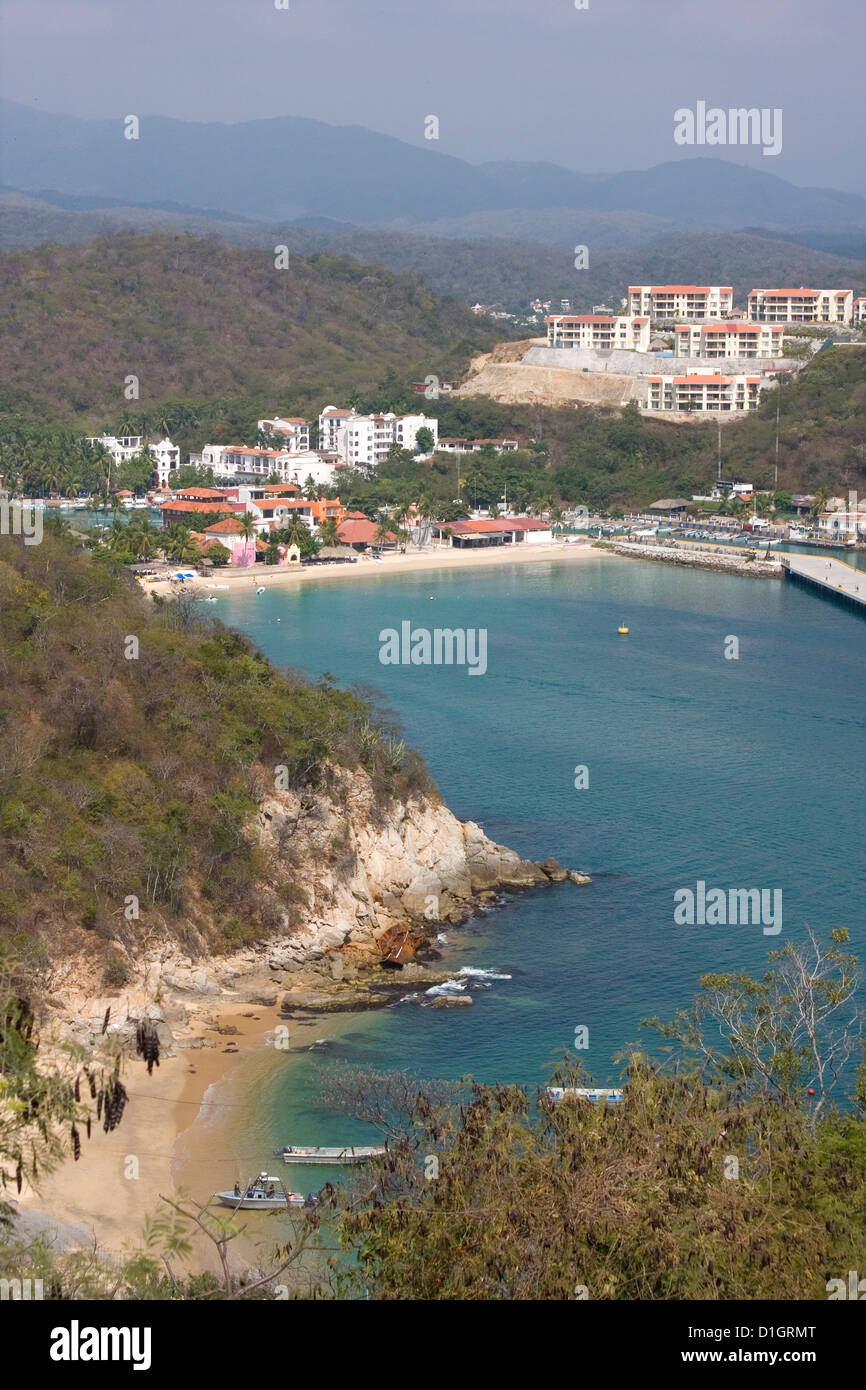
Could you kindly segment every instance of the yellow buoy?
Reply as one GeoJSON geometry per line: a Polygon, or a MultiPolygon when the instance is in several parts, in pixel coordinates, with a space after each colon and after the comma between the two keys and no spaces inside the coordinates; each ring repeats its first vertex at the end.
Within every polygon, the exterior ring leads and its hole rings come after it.
{"type": "Polygon", "coordinates": [[[622,635],[627,635],[629,631],[628,627],[624,625],[620,625],[618,628],[618,633],[622,635]]]}

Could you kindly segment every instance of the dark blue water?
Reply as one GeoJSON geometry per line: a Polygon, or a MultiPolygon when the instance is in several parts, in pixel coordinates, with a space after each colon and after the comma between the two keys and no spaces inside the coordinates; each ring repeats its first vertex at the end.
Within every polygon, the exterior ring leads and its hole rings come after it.
{"type": "Polygon", "coordinates": [[[581,1024],[589,1027],[590,1047],[582,1055],[600,1083],[617,1077],[614,1054],[641,1037],[641,1017],[670,1017],[693,998],[703,971],[761,969],[768,953],[812,927],[821,934],[845,924],[862,951],[865,621],[787,581],[747,579],[592,555],[581,560],[315,584],[225,597],[216,612],[249,633],[274,661],[378,687],[405,725],[407,739],[423,752],[445,799],[458,816],[479,821],[490,836],[531,858],[551,856],[594,875],[591,886],[564,885],[522,895],[466,932],[449,931],[448,963],[496,968],[513,976],[473,994],[473,1007],[441,1011],[410,1004],[354,1018],[325,1053],[308,1053],[284,1080],[278,1072],[262,1090],[261,1142],[343,1138],[347,1123],[325,1112],[316,1095],[329,1058],[371,1066],[541,1085],[581,1024]],[[460,668],[384,666],[379,661],[379,631],[407,619],[416,627],[476,627],[488,631],[488,672],[476,678],[460,668]],[[711,886],[782,889],[784,926],[778,936],[765,936],[760,926],[675,926],[673,892],[701,880],[711,886]],[[588,767],[589,788],[574,789],[575,766],[588,767]],[[729,636],[739,639],[739,660],[724,659],[729,636]]]}

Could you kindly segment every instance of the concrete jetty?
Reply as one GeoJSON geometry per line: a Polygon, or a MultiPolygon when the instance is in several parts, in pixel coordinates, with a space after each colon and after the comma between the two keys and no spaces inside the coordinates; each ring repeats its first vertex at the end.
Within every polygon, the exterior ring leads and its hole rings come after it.
{"type": "Polygon", "coordinates": [[[861,611],[866,613],[866,570],[859,570],[838,559],[829,559],[820,555],[786,554],[782,556],[782,568],[788,578],[814,588],[861,611]]]}

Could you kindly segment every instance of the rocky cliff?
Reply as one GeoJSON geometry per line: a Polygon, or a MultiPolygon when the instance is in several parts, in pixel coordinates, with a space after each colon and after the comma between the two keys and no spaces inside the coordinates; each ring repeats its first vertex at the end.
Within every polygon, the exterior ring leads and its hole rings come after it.
{"type": "Polygon", "coordinates": [[[85,1044],[101,1029],[106,1008],[111,1008],[110,1030],[132,1037],[135,1020],[146,1015],[158,1022],[164,1045],[170,1045],[175,1031],[197,1014],[223,1001],[281,1004],[284,1010],[372,1007],[387,1002],[390,986],[439,981],[448,973],[428,964],[437,957],[434,941],[444,923],[459,923],[503,890],[515,891],[563,881],[588,882],[586,876],[567,870],[554,861],[531,862],[489,839],[475,822],[460,822],[440,800],[427,796],[379,803],[367,773],[330,767],[327,793],[271,792],[263,796],[249,833],[270,871],[260,890],[268,900],[273,926],[266,935],[218,959],[181,948],[175,939],[156,941],[129,962],[131,982],[116,992],[98,996],[71,968],[56,1000],[72,1035],[85,1044]]]}

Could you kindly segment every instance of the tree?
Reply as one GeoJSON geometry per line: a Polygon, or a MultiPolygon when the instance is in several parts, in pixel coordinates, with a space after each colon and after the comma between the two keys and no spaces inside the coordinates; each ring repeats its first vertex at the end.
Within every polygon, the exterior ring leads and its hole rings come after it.
{"type": "Polygon", "coordinates": [[[316,534],[318,539],[323,546],[332,547],[341,544],[337,522],[332,518],[327,518],[319,524],[316,534]]]}
{"type": "Polygon", "coordinates": [[[415,437],[415,452],[419,453],[428,454],[433,450],[435,442],[433,433],[428,426],[423,426],[417,431],[415,437]]]}
{"type": "MultiPolygon", "coordinates": [[[[814,1136],[803,1111],[761,1094],[742,1096],[729,1080],[710,1087],[694,1072],[669,1073],[634,1049],[627,1055],[622,1102],[610,1107],[566,1094],[560,1101],[510,1085],[457,1084],[445,1092],[410,1077],[340,1077],[329,1086],[329,1102],[376,1125],[391,1140],[387,1159],[372,1170],[365,1193],[344,1204],[332,1199],[341,1243],[351,1256],[341,1274],[340,1290],[349,1296],[390,1300],[741,1299],[825,1298],[826,1270],[847,1270],[846,1253],[861,1246],[865,1234],[864,1120],[829,1118],[814,1136]]],[[[551,1078],[558,1086],[586,1087],[592,1083],[580,1066],[567,1057],[551,1078]]]]}
{"type": "Polygon", "coordinates": [[[824,948],[810,929],[806,944],[790,943],[768,957],[772,967],[761,979],[753,979],[744,972],[705,975],[701,980],[702,993],[688,1012],[681,1011],[669,1025],[650,1019],[646,1025],[657,1029],[666,1040],[676,1040],[686,1060],[700,1066],[708,1085],[731,1079],[746,1093],[760,1093],[789,1106],[800,1104],[807,1091],[815,1093],[811,1124],[816,1124],[864,1032],[864,1018],[854,999],[858,982],[856,958],[840,949],[849,939],[848,929],[840,928],[830,933],[832,945],[824,948]]]}
{"type": "Polygon", "coordinates": [[[172,523],[162,534],[161,545],[166,558],[179,563],[192,564],[199,559],[199,551],[191,540],[188,528],[179,523],[172,523]]]}
{"type": "Polygon", "coordinates": [[[248,511],[238,518],[242,536],[245,541],[250,541],[256,536],[256,520],[252,513],[248,511]]]}

